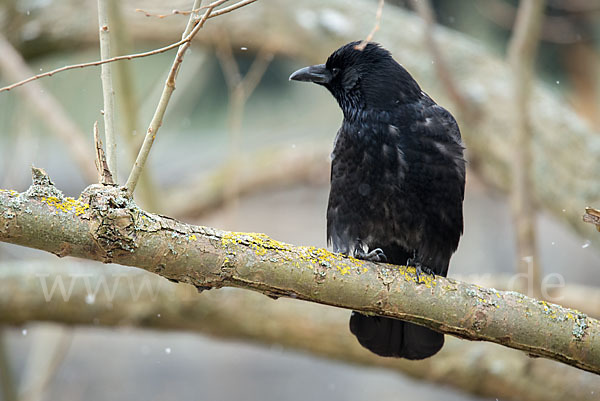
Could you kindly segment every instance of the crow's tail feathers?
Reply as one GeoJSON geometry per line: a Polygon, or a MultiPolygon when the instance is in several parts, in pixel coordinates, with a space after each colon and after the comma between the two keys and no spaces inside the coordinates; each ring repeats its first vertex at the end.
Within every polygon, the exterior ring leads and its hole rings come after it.
{"type": "Polygon", "coordinates": [[[362,346],[381,356],[392,357],[400,357],[413,360],[424,359],[437,353],[442,347],[444,343],[444,335],[425,327],[399,320],[377,316],[367,316],[353,311],[350,321],[350,330],[355,335],[362,346]]]}

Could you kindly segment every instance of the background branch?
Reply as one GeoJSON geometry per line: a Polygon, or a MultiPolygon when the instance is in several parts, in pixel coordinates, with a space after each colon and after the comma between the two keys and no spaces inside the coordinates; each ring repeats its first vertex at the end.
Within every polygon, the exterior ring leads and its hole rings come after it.
{"type": "Polygon", "coordinates": [[[433,63],[438,76],[448,96],[457,108],[462,118],[466,119],[469,124],[473,124],[476,117],[476,111],[471,101],[465,98],[461,91],[457,86],[449,70],[445,59],[439,47],[434,34],[436,27],[436,19],[429,0],[412,0],[413,6],[423,21],[423,31],[425,44],[431,53],[433,63]]]}
{"type": "Polygon", "coordinates": [[[161,210],[166,214],[181,217],[196,217],[204,215],[225,204],[227,196],[239,197],[271,189],[305,184],[310,185],[324,185],[328,184],[329,152],[324,145],[317,144],[306,144],[301,145],[270,148],[248,155],[238,161],[237,180],[238,184],[235,188],[236,193],[227,188],[229,184],[230,170],[229,166],[225,165],[212,171],[193,178],[182,186],[168,189],[165,194],[161,210]]]}
{"type": "MultiPolygon", "coordinates": [[[[85,135],[73,121],[59,102],[38,82],[32,82],[30,85],[17,93],[44,122],[52,133],[63,142],[84,178],[89,183],[96,182],[97,177],[92,161],[93,160],[89,145],[85,141],[85,135]]],[[[0,35],[0,68],[5,78],[16,80],[20,79],[24,76],[31,75],[32,71],[20,55],[1,33],[0,35]]]]}
{"type": "Polygon", "coordinates": [[[13,367],[10,360],[10,356],[8,352],[8,347],[5,340],[4,328],[0,327],[0,387],[3,401],[18,401],[18,396],[16,388],[15,381],[13,374],[13,367]]]}
{"type": "Polygon", "coordinates": [[[173,284],[155,275],[140,271],[123,272],[112,267],[93,265],[88,263],[60,261],[52,264],[31,262],[17,265],[6,263],[0,266],[0,279],[7,284],[7,291],[0,292],[0,323],[17,325],[35,321],[49,321],[72,325],[116,327],[135,327],[162,330],[182,330],[205,334],[220,339],[233,339],[283,347],[345,362],[394,370],[418,379],[454,387],[473,394],[505,400],[534,401],[594,400],[600,388],[596,375],[541,358],[530,358],[526,354],[488,343],[463,341],[447,337],[445,347],[434,358],[418,361],[378,357],[362,348],[348,330],[348,311],[305,302],[283,299],[274,301],[257,293],[234,289],[209,291],[200,294],[191,286],[173,284]],[[42,281],[49,287],[60,279],[67,288],[73,288],[66,302],[57,290],[47,303],[40,288],[42,281]],[[94,303],[85,302],[93,295],[94,303]]]}
{"type": "Polygon", "coordinates": [[[513,35],[509,43],[508,58],[513,74],[513,90],[515,98],[514,106],[512,113],[515,117],[515,125],[513,145],[514,159],[511,172],[512,181],[511,200],[517,243],[517,269],[522,272],[531,272],[535,297],[539,297],[541,275],[536,244],[536,233],[535,229],[536,217],[531,179],[533,162],[532,157],[533,130],[530,118],[530,104],[534,62],[536,55],[545,4],[545,0],[524,0],[520,4],[515,27],[513,35]]]}
{"type": "Polygon", "coordinates": [[[246,74],[242,76],[226,32],[222,30],[216,39],[216,54],[223,72],[227,86],[229,98],[228,113],[228,131],[229,135],[228,156],[224,170],[225,174],[225,180],[228,184],[222,187],[224,191],[223,200],[228,204],[230,220],[235,214],[239,193],[241,168],[240,164],[241,154],[240,150],[242,137],[242,122],[247,101],[262,78],[273,58],[273,52],[265,46],[259,51],[246,74]]]}

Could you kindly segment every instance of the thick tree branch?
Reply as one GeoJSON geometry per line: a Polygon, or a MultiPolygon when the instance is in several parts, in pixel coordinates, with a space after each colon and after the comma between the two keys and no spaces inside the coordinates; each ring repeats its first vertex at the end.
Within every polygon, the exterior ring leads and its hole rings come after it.
{"type": "Polygon", "coordinates": [[[285,296],[414,322],[448,334],[467,339],[493,342],[555,360],[600,374],[600,323],[577,311],[533,299],[517,293],[497,291],[441,277],[423,277],[421,283],[416,283],[414,269],[386,264],[376,264],[345,257],[312,247],[297,247],[275,241],[262,234],[234,233],[201,226],[194,226],[142,211],[118,188],[92,185],[83,192],[79,200],[64,197],[42,170],[34,169],[34,184],[24,193],[2,190],[0,194],[0,241],[46,250],[60,256],[72,256],[139,267],[174,281],[189,283],[200,289],[228,287],[251,289],[275,297],[285,296]]]}
{"type": "Polygon", "coordinates": [[[192,286],[172,284],[155,275],[141,271],[121,270],[78,262],[56,263],[32,262],[7,263],[0,265],[0,279],[5,289],[0,294],[0,323],[11,325],[24,324],[33,321],[48,321],[66,324],[113,327],[126,326],[163,330],[183,330],[206,334],[222,339],[236,339],[269,345],[277,344],[289,349],[308,352],[314,355],[367,366],[381,367],[401,372],[412,377],[455,387],[464,391],[495,399],[529,401],[595,400],[600,388],[596,375],[542,358],[530,358],[524,353],[484,342],[468,342],[448,337],[444,348],[434,358],[418,361],[379,357],[362,348],[348,330],[349,311],[286,299],[274,301],[257,293],[233,289],[198,293],[192,286]],[[56,283],[63,283],[68,299],[64,298],[56,283]],[[50,295],[54,284],[57,289],[50,295]]]}

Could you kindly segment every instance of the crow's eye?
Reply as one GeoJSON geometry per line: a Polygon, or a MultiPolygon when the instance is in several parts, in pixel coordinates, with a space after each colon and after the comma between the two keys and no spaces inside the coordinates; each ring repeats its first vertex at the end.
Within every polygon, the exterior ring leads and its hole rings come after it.
{"type": "Polygon", "coordinates": [[[340,70],[339,68],[334,68],[333,67],[332,72],[333,77],[335,77],[339,74],[340,70]]]}

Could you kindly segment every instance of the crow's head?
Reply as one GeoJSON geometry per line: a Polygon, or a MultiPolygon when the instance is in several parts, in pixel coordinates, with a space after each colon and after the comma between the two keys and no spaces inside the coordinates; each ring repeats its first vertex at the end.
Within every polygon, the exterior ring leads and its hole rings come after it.
{"type": "Polygon", "coordinates": [[[405,69],[394,60],[389,52],[376,43],[369,43],[361,51],[357,46],[361,43],[357,41],[343,46],[330,55],[326,63],[303,68],[295,72],[290,76],[290,80],[313,82],[326,87],[337,100],[346,117],[359,115],[364,111],[392,111],[399,105],[416,101],[421,95],[421,90],[417,83],[405,69]]]}

